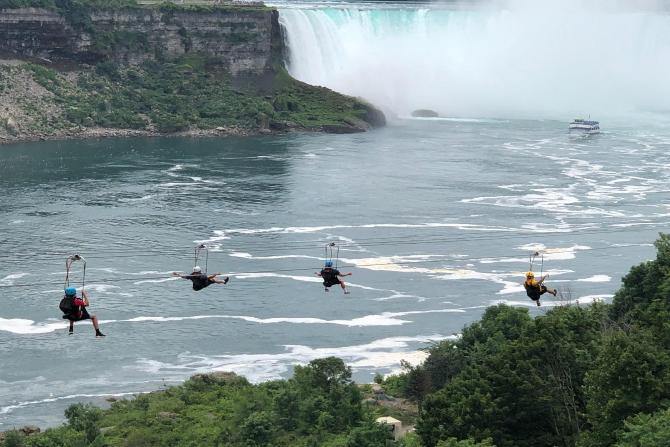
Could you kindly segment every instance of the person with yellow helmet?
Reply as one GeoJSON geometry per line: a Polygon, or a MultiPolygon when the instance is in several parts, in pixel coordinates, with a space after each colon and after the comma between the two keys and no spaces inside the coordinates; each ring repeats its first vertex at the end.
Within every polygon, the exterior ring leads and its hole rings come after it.
{"type": "Polygon", "coordinates": [[[535,274],[531,271],[526,272],[526,279],[524,283],[524,287],[529,298],[536,302],[537,306],[540,306],[540,299],[541,295],[548,292],[554,296],[558,295],[556,289],[549,290],[543,283],[548,275],[543,276],[538,280],[535,279],[535,274]]]}

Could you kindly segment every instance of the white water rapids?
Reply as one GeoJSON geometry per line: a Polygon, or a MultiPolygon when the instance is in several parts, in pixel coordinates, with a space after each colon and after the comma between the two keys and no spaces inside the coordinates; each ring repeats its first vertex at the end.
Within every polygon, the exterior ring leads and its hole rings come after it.
{"type": "Polygon", "coordinates": [[[429,108],[447,116],[532,117],[563,118],[590,113],[597,117],[613,116],[625,117],[635,112],[670,112],[670,15],[654,2],[644,1],[511,0],[474,3],[465,5],[423,4],[287,3],[278,5],[289,51],[288,70],[298,79],[364,98],[392,113],[403,116],[418,108],[429,108]]]}

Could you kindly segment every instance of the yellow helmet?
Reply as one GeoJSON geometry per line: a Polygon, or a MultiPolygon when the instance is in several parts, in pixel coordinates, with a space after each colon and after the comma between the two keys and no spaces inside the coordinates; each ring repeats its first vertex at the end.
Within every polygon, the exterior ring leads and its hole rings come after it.
{"type": "Polygon", "coordinates": [[[534,273],[530,271],[526,273],[526,278],[534,278],[534,273]]]}

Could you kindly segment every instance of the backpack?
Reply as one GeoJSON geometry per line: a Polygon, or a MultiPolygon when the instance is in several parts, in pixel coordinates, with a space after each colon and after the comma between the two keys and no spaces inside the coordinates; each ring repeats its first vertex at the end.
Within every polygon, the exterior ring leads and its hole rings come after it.
{"type": "Polygon", "coordinates": [[[59,305],[59,309],[63,312],[64,315],[69,315],[75,312],[76,310],[74,303],[75,296],[64,296],[61,300],[59,305]]]}

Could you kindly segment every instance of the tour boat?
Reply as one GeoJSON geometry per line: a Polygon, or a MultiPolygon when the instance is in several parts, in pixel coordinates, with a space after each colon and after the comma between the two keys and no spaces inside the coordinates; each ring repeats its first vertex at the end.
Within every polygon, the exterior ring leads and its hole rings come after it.
{"type": "Polygon", "coordinates": [[[600,133],[600,129],[599,122],[597,121],[581,119],[575,119],[570,123],[569,128],[570,131],[580,132],[584,132],[590,134],[600,133]]]}

